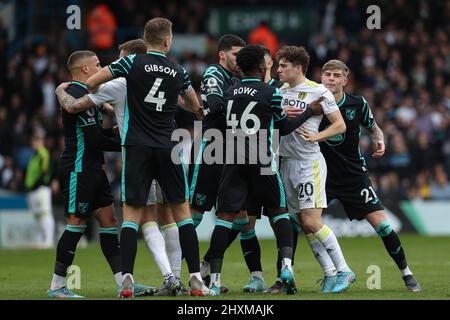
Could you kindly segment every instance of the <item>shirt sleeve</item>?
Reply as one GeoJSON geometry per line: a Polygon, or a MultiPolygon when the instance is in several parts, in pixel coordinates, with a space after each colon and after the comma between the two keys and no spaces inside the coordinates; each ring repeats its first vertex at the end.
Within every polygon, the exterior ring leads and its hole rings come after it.
{"type": "Polygon", "coordinates": [[[322,100],[321,104],[323,112],[326,115],[332,113],[336,111],[340,111],[337,105],[333,94],[327,89],[322,85],[321,84],[320,89],[324,89],[324,91],[319,95],[324,97],[324,100],[322,100]]]}
{"type": "Polygon", "coordinates": [[[276,91],[272,94],[271,101],[271,109],[273,110],[274,122],[282,120],[286,118],[286,114],[281,105],[282,99],[282,95],[280,90],[276,88],[276,91]]]}
{"type": "Polygon", "coordinates": [[[131,70],[134,60],[136,56],[135,54],[131,55],[130,55],[123,57],[116,61],[110,64],[108,67],[114,78],[123,77],[127,77],[127,76],[131,70]]]}
{"type": "Polygon", "coordinates": [[[97,92],[88,94],[88,96],[95,105],[100,106],[104,103],[110,103],[114,106],[118,104],[119,98],[126,95],[126,81],[118,81],[123,79],[116,79],[118,80],[113,80],[102,85],[97,92]]]}
{"type": "Polygon", "coordinates": [[[374,125],[375,121],[375,120],[372,113],[370,108],[365,98],[361,96],[363,104],[362,109],[361,125],[368,129],[369,129],[374,125]]]}
{"type": "Polygon", "coordinates": [[[191,84],[191,81],[188,73],[185,68],[182,67],[183,73],[183,84],[181,92],[182,95],[184,95],[190,92],[193,88],[191,84]]]}
{"type": "Polygon", "coordinates": [[[224,82],[223,75],[214,67],[208,68],[203,76],[201,86],[201,97],[203,102],[204,100],[207,104],[208,112],[214,113],[221,110],[223,103],[224,95],[223,88],[224,82]]]}

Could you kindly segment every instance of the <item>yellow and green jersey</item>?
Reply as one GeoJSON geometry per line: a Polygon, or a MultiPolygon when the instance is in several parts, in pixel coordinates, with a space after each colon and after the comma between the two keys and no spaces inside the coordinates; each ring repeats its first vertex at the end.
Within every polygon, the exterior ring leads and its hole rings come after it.
{"type": "Polygon", "coordinates": [[[44,147],[42,147],[37,150],[28,163],[25,180],[25,186],[27,190],[34,190],[43,185],[49,185],[51,179],[50,156],[49,151],[44,147]]]}

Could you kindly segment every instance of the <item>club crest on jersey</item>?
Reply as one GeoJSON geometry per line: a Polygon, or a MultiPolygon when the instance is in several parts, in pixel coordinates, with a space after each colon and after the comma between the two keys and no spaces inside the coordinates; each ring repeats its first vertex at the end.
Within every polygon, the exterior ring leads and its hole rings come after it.
{"type": "Polygon", "coordinates": [[[307,94],[307,92],[300,92],[298,95],[298,99],[300,100],[304,100],[306,98],[307,94]]]}
{"type": "Polygon", "coordinates": [[[87,203],[79,202],[78,205],[78,210],[82,215],[86,215],[88,211],[89,203],[87,203]]]}
{"type": "MultiPolygon", "coordinates": [[[[341,134],[338,134],[330,138],[325,141],[326,144],[333,147],[342,144],[346,137],[345,132],[341,134]]],[[[324,131],[326,129],[325,127],[324,131]]]]}
{"type": "Polygon", "coordinates": [[[205,204],[206,200],[206,195],[202,194],[196,194],[196,201],[197,205],[201,206],[205,204]]]}
{"type": "Polygon", "coordinates": [[[356,113],[356,109],[347,109],[346,112],[346,116],[348,119],[349,120],[353,120],[355,117],[356,113]]]}

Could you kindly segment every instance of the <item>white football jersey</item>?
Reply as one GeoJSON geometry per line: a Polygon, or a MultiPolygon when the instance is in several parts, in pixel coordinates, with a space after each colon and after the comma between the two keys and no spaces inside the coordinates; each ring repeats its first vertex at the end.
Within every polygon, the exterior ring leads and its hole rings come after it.
{"type": "Polygon", "coordinates": [[[97,92],[88,94],[88,96],[92,101],[92,102],[98,106],[102,105],[104,103],[110,103],[114,109],[117,122],[119,129],[120,136],[122,137],[123,126],[124,122],[124,110],[126,102],[127,92],[127,87],[126,78],[120,77],[107,82],[99,87],[97,92]]]}
{"type": "MultiPolygon", "coordinates": [[[[339,110],[333,95],[325,86],[306,79],[306,81],[300,84],[295,87],[282,90],[283,96],[281,104],[283,108],[288,106],[298,108],[304,111],[310,103],[323,95],[324,99],[321,103],[322,108],[325,115],[339,110]]],[[[311,160],[318,159],[320,152],[320,147],[318,142],[313,142],[305,141],[300,134],[295,131],[288,135],[281,137],[279,152],[280,156],[284,157],[295,158],[301,160],[311,160]]],[[[313,134],[317,133],[322,119],[323,115],[318,116],[313,116],[301,125],[310,133],[313,134]]]]}

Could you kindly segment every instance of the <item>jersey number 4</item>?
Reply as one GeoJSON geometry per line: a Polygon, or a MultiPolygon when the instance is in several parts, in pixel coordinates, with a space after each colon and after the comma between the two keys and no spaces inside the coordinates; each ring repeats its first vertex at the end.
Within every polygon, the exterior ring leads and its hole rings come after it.
{"type": "Polygon", "coordinates": [[[159,88],[161,84],[163,79],[161,78],[156,78],[156,79],[151,89],[147,95],[144,100],[145,102],[157,104],[155,110],[158,111],[162,111],[162,108],[166,101],[165,96],[165,92],[161,91],[158,93],[158,97],[155,96],[155,95],[159,88]]]}
{"type": "MultiPolygon", "coordinates": [[[[251,135],[256,133],[260,128],[260,120],[255,114],[251,114],[252,109],[256,106],[257,102],[253,101],[248,104],[243,113],[240,120],[240,127],[246,134],[251,135]],[[246,123],[251,119],[253,123],[253,127],[249,128],[246,123]]],[[[227,117],[226,115],[227,122],[227,126],[231,128],[233,133],[235,133],[239,124],[239,120],[237,120],[235,113],[231,113],[232,106],[233,104],[233,100],[229,100],[227,107],[227,117]]]]}

